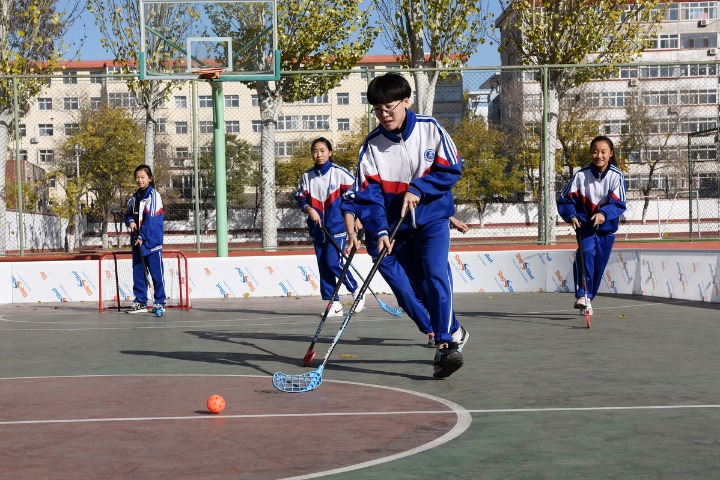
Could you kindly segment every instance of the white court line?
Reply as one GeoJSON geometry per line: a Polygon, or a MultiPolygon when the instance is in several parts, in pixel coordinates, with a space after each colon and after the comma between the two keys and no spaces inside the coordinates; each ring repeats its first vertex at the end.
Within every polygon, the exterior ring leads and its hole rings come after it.
{"type": "MultiPolygon", "coordinates": [[[[152,417],[120,417],[77,419],[55,419],[11,421],[0,421],[0,425],[6,426],[11,425],[31,425],[118,422],[159,421],[195,420],[236,419],[249,419],[295,417],[300,418],[317,417],[366,416],[403,415],[438,415],[457,414],[455,410],[439,411],[400,411],[313,413],[295,413],[287,414],[283,413],[232,415],[208,415],[152,417]]],[[[694,409],[709,409],[720,408],[720,405],[706,404],[708,405],[670,405],[636,406],[596,407],[558,407],[536,408],[464,410],[468,413],[473,414],[518,413],[531,413],[603,411],[661,410],[694,409]]]]}

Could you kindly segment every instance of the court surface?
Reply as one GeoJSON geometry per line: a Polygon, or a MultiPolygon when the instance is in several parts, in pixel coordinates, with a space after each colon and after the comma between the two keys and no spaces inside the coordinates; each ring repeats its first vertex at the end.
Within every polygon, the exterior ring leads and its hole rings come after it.
{"type": "MultiPolygon", "coordinates": [[[[456,294],[456,314],[471,336],[464,352],[465,366],[447,380],[432,379],[432,351],[408,317],[391,317],[368,295],[366,310],[354,316],[323,372],[323,382],[314,392],[280,393],[270,383],[273,372],[302,373],[316,369],[343,318],[330,318],[325,324],[312,368],[300,366],[326,304],[318,298],[257,298],[195,301],[191,311],[168,311],[163,318],[112,312],[98,313],[96,304],[0,305],[0,478],[64,479],[91,478],[156,479],[267,479],[297,478],[364,479],[711,479],[720,471],[720,311],[719,305],[640,297],[598,296],[591,330],[573,307],[572,294],[477,294],[456,294]],[[228,407],[218,416],[206,411],[205,400],[212,394],[224,395],[228,407]]],[[[383,301],[396,306],[393,296],[382,295],[383,301]]]]}

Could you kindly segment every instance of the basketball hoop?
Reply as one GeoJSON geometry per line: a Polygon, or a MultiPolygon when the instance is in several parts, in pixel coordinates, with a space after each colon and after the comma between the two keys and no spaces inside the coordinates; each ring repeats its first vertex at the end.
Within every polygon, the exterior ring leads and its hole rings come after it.
{"type": "Polygon", "coordinates": [[[201,68],[193,70],[193,73],[198,75],[199,78],[209,80],[218,79],[221,73],[227,69],[219,67],[204,67],[206,68],[201,68]]]}

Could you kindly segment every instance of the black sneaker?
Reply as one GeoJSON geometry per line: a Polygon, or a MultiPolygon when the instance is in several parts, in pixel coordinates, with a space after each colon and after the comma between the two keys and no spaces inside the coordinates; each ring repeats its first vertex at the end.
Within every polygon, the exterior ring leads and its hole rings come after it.
{"type": "Polygon", "coordinates": [[[132,314],[144,313],[148,313],[147,305],[143,303],[135,302],[134,302],[133,306],[129,311],[128,309],[127,313],[132,314]]]}
{"type": "Polygon", "coordinates": [[[445,378],[451,375],[456,371],[463,366],[464,361],[456,343],[451,343],[453,344],[439,348],[436,353],[434,361],[434,372],[433,376],[436,378],[445,378]]]}

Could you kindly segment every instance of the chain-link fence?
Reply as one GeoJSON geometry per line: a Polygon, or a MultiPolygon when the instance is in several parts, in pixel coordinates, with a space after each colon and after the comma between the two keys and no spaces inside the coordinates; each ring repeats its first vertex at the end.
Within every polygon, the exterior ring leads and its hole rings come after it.
{"type": "MultiPolygon", "coordinates": [[[[555,196],[577,169],[589,163],[588,142],[599,133],[613,138],[620,167],[627,173],[628,207],[617,236],[624,239],[720,238],[720,200],[717,150],[718,72],[714,63],[617,66],[611,78],[594,80],[563,92],[543,87],[543,77],[552,78],[561,68],[469,68],[444,72],[435,89],[434,115],[449,130],[465,162],[462,182],[456,187],[457,217],[471,226],[468,234],[453,233],[454,242],[544,242],[539,234],[546,211],[553,241],[571,238],[571,230],[553,215],[555,196]]],[[[6,109],[7,143],[2,147],[2,121],[0,125],[0,146],[8,151],[3,188],[6,203],[3,253],[12,255],[36,252],[112,249],[127,246],[128,240],[123,221],[126,201],[134,191],[133,168],[147,161],[146,138],[152,131],[151,148],[156,185],[164,199],[167,245],[183,250],[216,249],[215,182],[213,151],[213,92],[207,80],[164,84],[168,93],[150,109],[144,107],[136,90],[128,89],[127,77],[110,75],[112,67],[80,62],[76,68],[45,80],[45,88],[28,104],[6,109]]],[[[228,226],[229,249],[258,248],[263,235],[261,151],[264,127],[272,123],[274,136],[277,237],[279,246],[310,245],[303,216],[292,199],[301,172],[313,166],[308,147],[312,139],[322,135],[334,143],[334,160],[352,169],[363,137],[377,124],[365,96],[368,81],[390,65],[349,72],[332,90],[296,102],[284,101],[270,120],[257,90],[236,82],[223,82],[228,226]]],[[[5,88],[7,105],[13,106],[11,89],[5,88]]],[[[295,76],[324,74],[293,72],[295,76]]],[[[411,83],[414,72],[406,71],[411,83]]]]}

